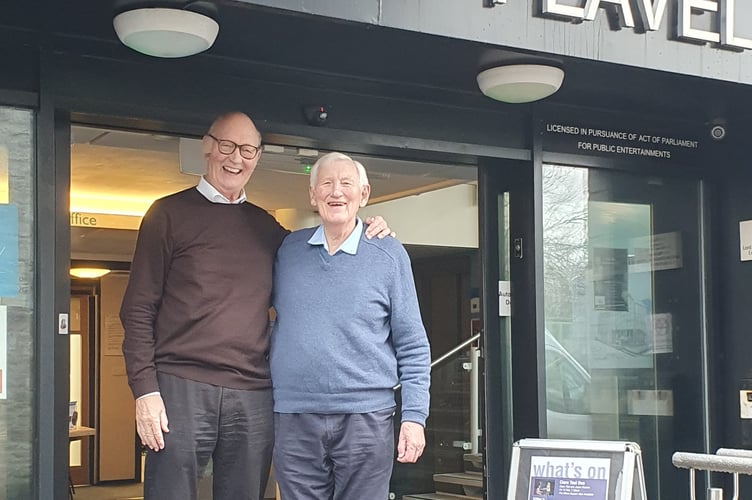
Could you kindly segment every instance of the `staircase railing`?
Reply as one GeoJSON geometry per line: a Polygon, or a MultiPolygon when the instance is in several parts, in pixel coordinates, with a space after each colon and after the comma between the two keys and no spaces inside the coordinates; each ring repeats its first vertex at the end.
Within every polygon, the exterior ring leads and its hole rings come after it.
{"type": "MultiPolygon", "coordinates": [[[[469,366],[466,367],[470,373],[470,448],[468,451],[472,454],[477,454],[479,447],[479,441],[481,434],[479,415],[479,393],[478,378],[480,349],[471,346],[480,339],[481,334],[479,333],[470,337],[440,356],[433,360],[430,365],[432,369],[443,363],[451,358],[457,353],[471,345],[469,366]]],[[[393,387],[395,391],[401,389],[401,383],[393,387]]]]}

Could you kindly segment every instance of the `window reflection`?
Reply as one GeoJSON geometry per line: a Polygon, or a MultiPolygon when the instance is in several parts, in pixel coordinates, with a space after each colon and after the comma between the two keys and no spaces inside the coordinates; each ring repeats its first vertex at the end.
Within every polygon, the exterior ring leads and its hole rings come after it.
{"type": "Polygon", "coordinates": [[[608,170],[552,165],[543,165],[543,222],[545,349],[545,396],[547,438],[636,441],[642,447],[650,496],[658,495],[658,490],[669,487],[672,468],[669,458],[680,442],[703,441],[702,394],[704,375],[696,369],[701,366],[702,336],[699,308],[701,289],[699,262],[699,229],[697,181],[690,179],[658,179],[608,170]],[[683,408],[681,426],[675,426],[675,408],[683,408]]]}

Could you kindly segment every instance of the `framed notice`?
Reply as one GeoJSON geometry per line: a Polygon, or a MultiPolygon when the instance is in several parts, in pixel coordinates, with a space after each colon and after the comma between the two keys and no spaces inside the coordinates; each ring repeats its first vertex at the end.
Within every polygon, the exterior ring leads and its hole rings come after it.
{"type": "Polygon", "coordinates": [[[740,261],[748,261],[752,260],[752,220],[739,221],[740,243],[740,261]]]}
{"type": "Polygon", "coordinates": [[[506,500],[572,500],[586,498],[593,500],[647,500],[640,447],[634,442],[537,439],[523,439],[514,444],[510,469],[510,482],[506,500]]]}

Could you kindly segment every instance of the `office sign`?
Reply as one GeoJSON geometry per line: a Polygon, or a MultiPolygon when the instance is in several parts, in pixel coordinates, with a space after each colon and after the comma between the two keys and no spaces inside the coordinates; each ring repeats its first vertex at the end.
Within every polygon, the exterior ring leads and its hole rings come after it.
{"type": "Polygon", "coordinates": [[[70,225],[74,227],[99,228],[117,229],[138,230],[143,217],[138,216],[115,214],[108,214],[72,211],[70,214],[70,225]]]}

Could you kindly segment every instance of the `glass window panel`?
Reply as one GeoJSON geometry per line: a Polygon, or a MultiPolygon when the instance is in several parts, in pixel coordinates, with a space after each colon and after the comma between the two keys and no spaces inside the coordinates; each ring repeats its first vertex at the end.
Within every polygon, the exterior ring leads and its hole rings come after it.
{"type": "Polygon", "coordinates": [[[34,383],[34,270],[34,196],[33,113],[26,110],[0,107],[0,380],[0,500],[32,497],[34,397],[36,391],[34,383]]]}

